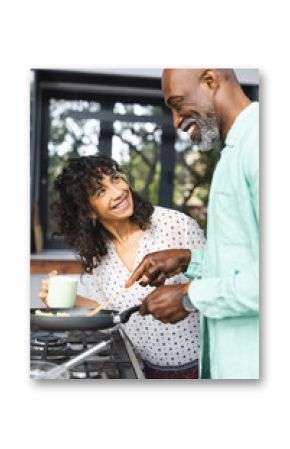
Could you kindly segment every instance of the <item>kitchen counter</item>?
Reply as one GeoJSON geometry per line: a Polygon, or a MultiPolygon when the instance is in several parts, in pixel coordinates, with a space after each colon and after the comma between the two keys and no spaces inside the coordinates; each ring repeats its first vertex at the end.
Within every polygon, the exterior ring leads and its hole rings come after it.
{"type": "Polygon", "coordinates": [[[31,260],[66,260],[75,261],[78,259],[73,251],[65,250],[45,250],[40,254],[31,254],[31,260]]]}
{"type": "Polygon", "coordinates": [[[65,250],[46,250],[39,254],[32,254],[30,258],[30,270],[31,274],[46,274],[56,269],[60,274],[80,274],[83,272],[83,268],[76,255],[73,251],[65,250]]]}

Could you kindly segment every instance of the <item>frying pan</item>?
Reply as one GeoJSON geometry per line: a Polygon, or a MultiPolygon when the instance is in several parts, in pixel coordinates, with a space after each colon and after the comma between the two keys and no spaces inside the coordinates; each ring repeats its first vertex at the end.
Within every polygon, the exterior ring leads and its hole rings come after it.
{"type": "Polygon", "coordinates": [[[89,317],[85,315],[92,310],[88,308],[71,308],[54,308],[44,309],[45,311],[55,313],[60,312],[70,314],[70,316],[48,316],[36,315],[35,311],[40,309],[30,308],[30,316],[31,324],[39,329],[44,330],[62,331],[69,330],[99,330],[111,328],[120,323],[126,323],[134,312],[139,311],[140,305],[137,305],[127,309],[120,313],[110,310],[101,310],[97,315],[89,317]]]}

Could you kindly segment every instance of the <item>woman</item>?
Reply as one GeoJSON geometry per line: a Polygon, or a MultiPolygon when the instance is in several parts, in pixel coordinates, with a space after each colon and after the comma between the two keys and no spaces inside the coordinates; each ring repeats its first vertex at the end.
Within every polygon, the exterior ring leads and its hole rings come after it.
{"type": "MultiPolygon", "coordinates": [[[[90,156],[71,159],[58,177],[55,183],[56,189],[59,194],[59,200],[53,207],[60,229],[66,241],[78,254],[86,272],[80,279],[76,305],[90,307],[105,303],[117,294],[124,286],[131,273],[147,253],[164,249],[193,247],[199,249],[204,246],[203,233],[194,220],[179,212],[161,207],[154,207],[130,188],[116,162],[105,156],[90,156]]],[[[197,378],[199,343],[199,314],[190,315],[180,323],[172,325],[166,325],[149,316],[143,317],[135,313],[124,326],[126,332],[133,344],[135,350],[144,363],[144,370],[146,378],[197,378]]],[[[137,284],[128,289],[124,294],[118,295],[109,308],[121,311],[136,304],[153,290],[150,286],[143,288],[137,284]]],[[[188,280],[180,273],[165,283],[184,283],[188,280]]],[[[40,297],[45,302],[49,282],[43,281],[40,297]]]]}

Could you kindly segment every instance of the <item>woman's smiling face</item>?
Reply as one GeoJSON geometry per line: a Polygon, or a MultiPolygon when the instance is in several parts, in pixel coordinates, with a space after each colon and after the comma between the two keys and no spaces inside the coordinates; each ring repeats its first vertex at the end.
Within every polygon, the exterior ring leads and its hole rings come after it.
{"type": "Polygon", "coordinates": [[[100,222],[123,220],[130,217],[133,215],[134,209],[132,194],[128,185],[121,175],[117,172],[114,172],[109,175],[103,174],[102,181],[96,181],[95,192],[89,196],[89,200],[92,210],[92,218],[97,217],[100,222]]]}

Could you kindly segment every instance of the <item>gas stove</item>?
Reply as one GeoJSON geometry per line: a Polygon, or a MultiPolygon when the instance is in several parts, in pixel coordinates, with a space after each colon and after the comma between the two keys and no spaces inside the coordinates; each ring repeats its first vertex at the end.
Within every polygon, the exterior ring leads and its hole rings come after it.
{"type": "Polygon", "coordinates": [[[91,355],[80,363],[68,369],[68,373],[66,378],[73,379],[143,379],[144,375],[139,361],[135,354],[132,346],[122,327],[109,331],[72,331],[60,332],[42,331],[35,329],[31,329],[30,350],[31,365],[40,365],[45,363],[53,367],[73,360],[73,359],[99,343],[104,343],[104,348],[96,354],[91,355]]]}

